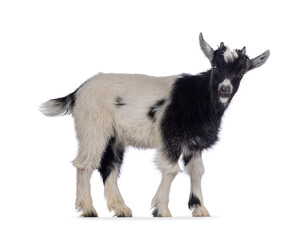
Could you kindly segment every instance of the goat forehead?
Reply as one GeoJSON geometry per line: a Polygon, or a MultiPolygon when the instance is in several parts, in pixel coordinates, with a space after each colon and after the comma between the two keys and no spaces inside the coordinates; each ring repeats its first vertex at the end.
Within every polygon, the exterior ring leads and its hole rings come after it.
{"type": "Polygon", "coordinates": [[[247,68],[247,62],[249,58],[246,54],[242,53],[242,50],[237,50],[237,49],[233,51],[228,47],[224,46],[218,49],[217,49],[215,53],[214,64],[218,66],[219,71],[223,72],[221,73],[226,73],[227,77],[231,78],[230,77],[237,74],[244,69],[245,71],[247,68]]]}
{"type": "Polygon", "coordinates": [[[231,51],[231,50],[227,45],[226,48],[223,54],[224,60],[226,63],[233,62],[234,62],[234,60],[238,58],[238,54],[236,50],[231,51]]]}

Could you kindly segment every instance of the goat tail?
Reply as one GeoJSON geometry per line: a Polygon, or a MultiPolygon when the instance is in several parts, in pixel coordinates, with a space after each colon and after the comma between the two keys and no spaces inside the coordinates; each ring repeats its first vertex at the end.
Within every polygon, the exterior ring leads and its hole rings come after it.
{"type": "Polygon", "coordinates": [[[50,100],[44,103],[40,106],[40,110],[44,115],[52,117],[53,116],[66,115],[71,114],[76,101],[76,93],[77,91],[74,92],[64,97],[50,100]]]}

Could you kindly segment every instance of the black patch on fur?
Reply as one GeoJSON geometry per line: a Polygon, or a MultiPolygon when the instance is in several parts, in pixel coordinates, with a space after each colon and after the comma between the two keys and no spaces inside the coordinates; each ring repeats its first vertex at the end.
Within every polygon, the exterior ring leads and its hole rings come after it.
{"type": "Polygon", "coordinates": [[[211,70],[197,75],[189,75],[185,74],[178,78],[174,84],[171,95],[171,101],[166,110],[161,123],[162,134],[164,143],[164,149],[171,162],[177,162],[181,154],[183,147],[187,148],[192,151],[207,149],[213,145],[218,139],[218,135],[222,118],[225,108],[220,102],[215,100],[213,96],[213,92],[210,80],[211,70]]]}
{"type": "Polygon", "coordinates": [[[61,115],[67,115],[72,113],[73,109],[74,105],[75,107],[77,90],[76,90],[72,93],[64,97],[59,98],[51,100],[55,102],[55,106],[57,106],[61,108],[66,110],[62,112],[61,115]]]}
{"type": "Polygon", "coordinates": [[[157,112],[159,108],[163,106],[166,100],[164,99],[158,101],[153,105],[151,106],[148,112],[148,116],[151,120],[155,121],[156,115],[157,112]]]}
{"type": "Polygon", "coordinates": [[[153,217],[163,217],[159,214],[158,213],[158,208],[154,208],[154,210],[152,212],[153,217]]]}
{"type": "Polygon", "coordinates": [[[115,102],[114,104],[118,107],[126,105],[123,101],[124,100],[120,97],[116,97],[115,102]]]}
{"type": "Polygon", "coordinates": [[[114,137],[112,137],[109,141],[107,145],[106,149],[102,156],[100,166],[98,169],[103,179],[103,180],[104,185],[107,178],[113,170],[117,169],[119,173],[123,161],[124,151],[124,147],[118,143],[114,137]]]}
{"type": "Polygon", "coordinates": [[[192,157],[192,154],[188,154],[183,156],[183,161],[185,166],[189,163],[192,157]]]}
{"type": "Polygon", "coordinates": [[[199,198],[192,193],[190,196],[188,204],[189,209],[191,209],[193,206],[197,205],[201,206],[201,203],[199,198]]]}
{"type": "Polygon", "coordinates": [[[86,83],[89,81],[87,81],[82,84],[72,93],[66,96],[61,98],[53,99],[51,100],[55,101],[55,105],[61,108],[62,109],[64,109],[64,111],[59,114],[63,115],[67,115],[72,113],[73,111],[73,109],[76,104],[78,90],[86,83]]]}

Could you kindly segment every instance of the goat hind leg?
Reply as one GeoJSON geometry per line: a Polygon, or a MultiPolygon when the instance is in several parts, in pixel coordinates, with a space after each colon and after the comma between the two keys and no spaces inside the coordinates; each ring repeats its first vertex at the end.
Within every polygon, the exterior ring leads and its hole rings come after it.
{"type": "Polygon", "coordinates": [[[112,209],[115,213],[115,216],[120,217],[132,217],[132,212],[130,208],[126,206],[118,187],[117,182],[118,175],[117,170],[113,170],[109,175],[107,179],[104,184],[105,191],[105,195],[107,202],[108,209],[111,211],[112,209]]]}
{"type": "Polygon", "coordinates": [[[90,191],[90,180],[93,170],[99,166],[100,158],[104,151],[107,143],[108,135],[103,130],[103,134],[96,134],[96,132],[90,132],[85,135],[89,137],[82,138],[78,137],[79,143],[79,153],[73,163],[76,168],[77,166],[77,184],[76,203],[75,205],[77,210],[82,212],[82,216],[87,217],[97,217],[97,212],[93,206],[92,199],[90,191]]]}
{"type": "Polygon", "coordinates": [[[120,192],[117,184],[117,180],[123,160],[124,148],[120,143],[119,144],[115,138],[111,138],[101,159],[100,165],[98,169],[103,179],[105,195],[107,201],[107,205],[109,210],[114,210],[116,216],[121,217],[132,217],[131,211],[125,204],[120,192]]]}
{"type": "Polygon", "coordinates": [[[75,206],[77,210],[82,212],[82,216],[87,217],[97,217],[97,213],[93,205],[91,194],[90,179],[93,171],[99,163],[100,159],[100,152],[103,152],[103,150],[99,144],[95,145],[94,150],[91,145],[91,143],[84,148],[80,147],[80,152],[76,158],[73,163],[77,168],[77,185],[76,198],[76,202],[75,206]]]}
{"type": "Polygon", "coordinates": [[[90,178],[92,174],[93,170],[89,169],[83,169],[77,168],[77,193],[76,204],[76,208],[78,211],[82,211],[82,216],[85,217],[98,217],[98,215],[94,207],[93,206],[92,199],[90,191],[90,178]]]}

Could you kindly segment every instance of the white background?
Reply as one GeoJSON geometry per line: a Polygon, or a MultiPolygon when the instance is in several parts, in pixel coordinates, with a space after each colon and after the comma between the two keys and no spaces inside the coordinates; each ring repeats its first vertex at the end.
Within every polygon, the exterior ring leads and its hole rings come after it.
{"type": "Polygon", "coordinates": [[[299,239],[300,196],[299,191],[300,175],[299,132],[299,11],[295,1],[193,1],[28,1],[12,1],[0,2],[0,92],[1,123],[0,127],[1,153],[0,175],[1,239],[125,239],[137,237],[141,239],[165,238],[234,239],[299,239]],[[205,204],[211,214],[211,218],[190,218],[191,214],[187,207],[189,192],[189,178],[183,173],[178,175],[171,188],[170,207],[174,219],[151,219],[150,203],[160,182],[160,175],[153,165],[154,150],[141,151],[129,149],[126,154],[119,185],[126,203],[132,209],[134,218],[130,219],[112,218],[112,213],[108,212],[103,195],[103,186],[98,171],[92,177],[92,192],[94,203],[100,217],[96,219],[82,219],[74,209],[75,197],[75,169],[70,162],[76,157],[77,145],[72,117],[47,118],[38,111],[39,104],[52,98],[65,96],[76,89],[84,81],[98,72],[141,73],[159,76],[177,74],[185,72],[194,74],[209,69],[209,63],[199,49],[198,38],[200,30],[208,43],[215,48],[223,41],[232,48],[241,48],[246,44],[248,56],[254,57],[269,49],[272,55],[264,66],[247,74],[243,80],[238,92],[225,115],[220,136],[221,140],[215,147],[203,154],[206,171],[203,180],[203,188],[205,204]]]}

